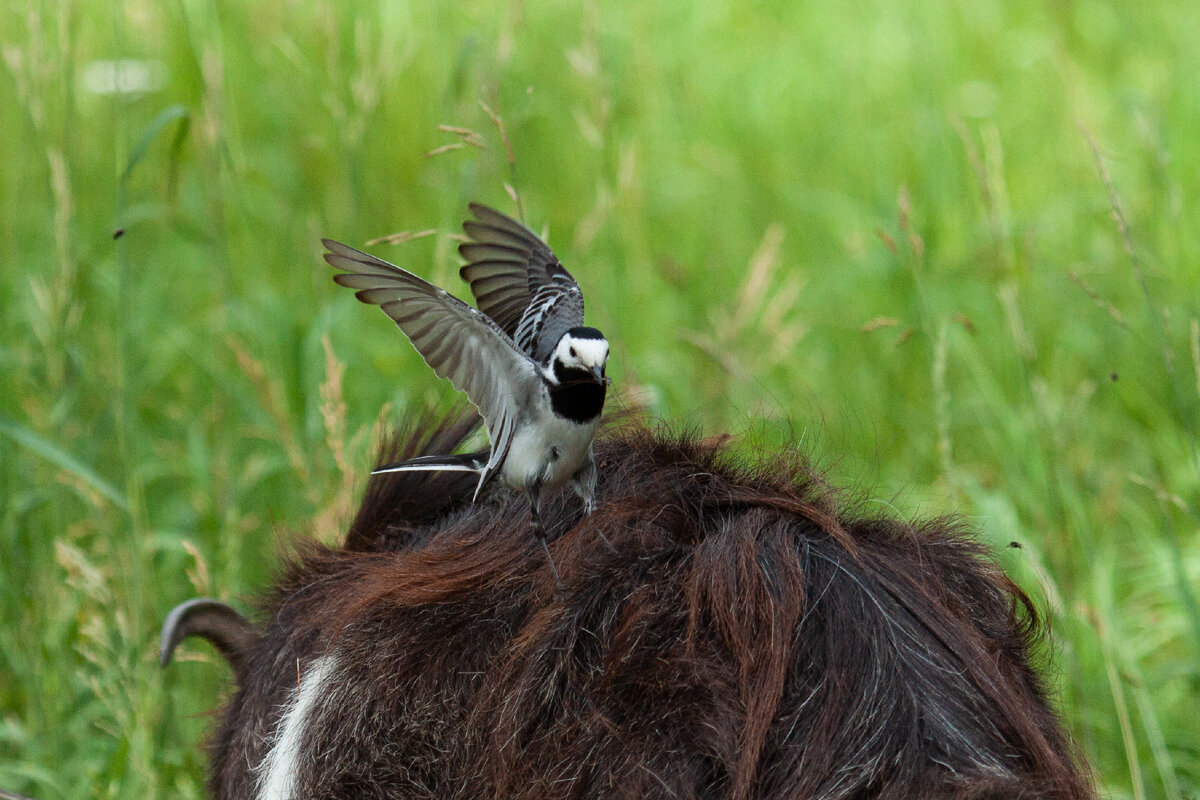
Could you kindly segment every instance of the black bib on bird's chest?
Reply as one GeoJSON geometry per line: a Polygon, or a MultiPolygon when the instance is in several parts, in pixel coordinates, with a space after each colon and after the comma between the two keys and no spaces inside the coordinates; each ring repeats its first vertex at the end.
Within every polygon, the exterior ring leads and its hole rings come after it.
{"type": "Polygon", "coordinates": [[[606,385],[597,382],[588,371],[564,367],[561,363],[555,362],[554,373],[560,384],[555,385],[547,381],[547,385],[553,410],[556,415],[577,423],[584,423],[592,420],[598,416],[602,409],[606,393],[606,385]]]}

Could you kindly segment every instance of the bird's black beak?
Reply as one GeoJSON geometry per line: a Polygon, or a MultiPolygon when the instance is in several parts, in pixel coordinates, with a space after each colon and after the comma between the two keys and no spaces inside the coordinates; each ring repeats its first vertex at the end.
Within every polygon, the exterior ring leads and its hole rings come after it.
{"type": "Polygon", "coordinates": [[[607,385],[611,384],[611,380],[604,375],[604,369],[601,365],[590,369],[591,374],[599,384],[607,386],[607,385]]]}

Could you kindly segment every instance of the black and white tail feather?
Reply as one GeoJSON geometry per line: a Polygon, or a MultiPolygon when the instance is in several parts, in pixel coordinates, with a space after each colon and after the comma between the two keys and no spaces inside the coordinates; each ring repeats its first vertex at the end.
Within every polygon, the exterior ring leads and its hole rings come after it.
{"type": "Polygon", "coordinates": [[[454,471],[480,473],[485,469],[488,461],[489,451],[482,451],[468,454],[436,455],[416,457],[402,461],[377,467],[372,471],[372,475],[396,472],[413,471],[454,471]]]}
{"type": "Polygon", "coordinates": [[[464,455],[422,457],[379,467],[373,472],[414,471],[466,471],[480,474],[474,497],[498,474],[506,485],[522,490],[529,497],[533,530],[545,548],[547,538],[538,513],[542,493],[569,482],[582,499],[588,514],[594,507],[596,470],[591,446],[609,381],[605,374],[609,345],[598,329],[583,327],[584,301],[578,285],[546,244],[523,224],[485,206],[471,204],[474,219],[463,224],[470,240],[459,247],[467,262],[459,273],[469,283],[479,308],[473,308],[412,273],[349,246],[325,238],[326,261],[344,272],[333,277],[338,284],[354,289],[359,301],[378,305],[407,336],[429,366],[463,392],[483,416],[491,446],[488,451],[464,455]]]}

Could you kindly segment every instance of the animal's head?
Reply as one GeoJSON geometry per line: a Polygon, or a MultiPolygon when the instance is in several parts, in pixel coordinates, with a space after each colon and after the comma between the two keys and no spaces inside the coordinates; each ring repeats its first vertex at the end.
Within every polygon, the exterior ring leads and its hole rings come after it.
{"type": "Polygon", "coordinates": [[[609,343],[598,329],[587,327],[576,327],[567,331],[560,339],[553,354],[551,365],[555,375],[561,382],[590,379],[602,384],[610,383],[604,372],[609,353],[609,343]]]}

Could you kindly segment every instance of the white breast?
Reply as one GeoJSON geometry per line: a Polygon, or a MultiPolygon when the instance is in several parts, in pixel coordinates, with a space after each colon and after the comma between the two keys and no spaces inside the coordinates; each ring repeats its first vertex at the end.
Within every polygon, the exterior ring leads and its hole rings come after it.
{"type": "Polygon", "coordinates": [[[548,410],[535,421],[519,427],[514,436],[501,473],[502,480],[512,488],[523,489],[544,473],[542,488],[549,490],[556,488],[572,477],[584,463],[599,421],[581,425],[558,417],[548,410]]]}

